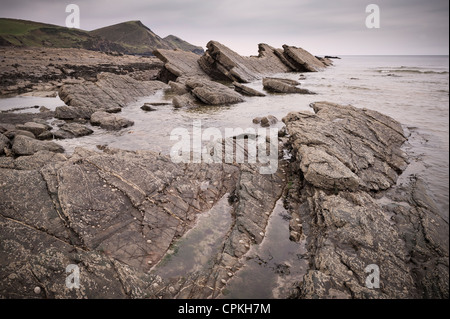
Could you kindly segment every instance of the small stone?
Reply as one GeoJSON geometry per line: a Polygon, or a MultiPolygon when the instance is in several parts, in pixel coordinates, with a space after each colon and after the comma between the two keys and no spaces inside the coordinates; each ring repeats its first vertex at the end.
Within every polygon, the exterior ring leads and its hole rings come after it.
{"type": "Polygon", "coordinates": [[[259,234],[260,236],[264,236],[264,232],[260,232],[259,234]]]}
{"type": "Polygon", "coordinates": [[[146,262],[150,265],[154,262],[151,261],[146,262]]]}
{"type": "Polygon", "coordinates": [[[234,276],[233,275],[233,273],[229,272],[226,274],[230,277],[234,276]]]}
{"type": "Polygon", "coordinates": [[[34,288],[34,293],[36,294],[40,294],[41,292],[41,288],[38,286],[34,288]]]}
{"type": "Polygon", "coordinates": [[[171,287],[168,288],[169,292],[173,294],[174,292],[175,294],[175,288],[171,286],[171,287]]]}
{"type": "Polygon", "coordinates": [[[147,240],[147,243],[150,244],[152,243],[152,240],[147,240]]]}
{"type": "Polygon", "coordinates": [[[226,280],[224,279],[223,279],[220,281],[224,284],[226,284],[226,280]]]}

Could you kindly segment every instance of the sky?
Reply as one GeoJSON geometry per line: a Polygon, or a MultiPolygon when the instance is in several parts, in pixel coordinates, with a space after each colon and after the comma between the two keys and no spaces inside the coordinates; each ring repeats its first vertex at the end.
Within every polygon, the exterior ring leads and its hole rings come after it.
{"type": "Polygon", "coordinates": [[[126,21],[139,20],[157,34],[162,37],[173,34],[193,44],[205,47],[208,41],[217,40],[243,55],[257,55],[257,43],[266,43],[275,47],[280,47],[285,44],[301,47],[317,55],[449,55],[449,4],[447,0],[202,0],[128,0],[124,1],[90,0],[0,0],[0,17],[30,20],[64,26],[66,18],[69,14],[65,12],[66,5],[73,3],[80,7],[80,27],[86,31],[126,21]],[[370,4],[377,4],[380,10],[380,28],[366,28],[366,18],[371,13],[366,13],[366,7],[370,4]]]}

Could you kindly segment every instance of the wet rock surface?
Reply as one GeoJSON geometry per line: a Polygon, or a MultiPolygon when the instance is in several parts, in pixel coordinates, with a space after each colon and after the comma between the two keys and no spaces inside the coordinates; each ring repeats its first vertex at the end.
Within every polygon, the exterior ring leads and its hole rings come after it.
{"type": "Polygon", "coordinates": [[[297,85],[301,84],[296,81],[288,80],[284,79],[270,78],[264,78],[263,81],[263,85],[265,90],[272,93],[287,93],[310,94],[315,94],[315,93],[308,90],[297,87],[297,85]]]}
{"type": "Polygon", "coordinates": [[[136,79],[143,80],[154,80],[162,67],[161,61],[154,57],[140,57],[128,55],[115,56],[104,53],[80,49],[42,48],[22,48],[2,47],[0,51],[3,58],[0,62],[0,68],[2,72],[0,76],[0,94],[4,95],[31,92],[56,92],[63,82],[72,82],[77,79],[92,80],[96,78],[97,74],[104,72],[121,75],[127,74],[136,79]]]}
{"type": "Polygon", "coordinates": [[[367,110],[321,102],[313,105],[314,113],[291,113],[284,119],[290,136],[290,144],[296,157],[291,164],[291,179],[294,184],[288,195],[292,216],[302,221],[301,226],[291,224],[292,239],[300,241],[299,233],[305,235],[309,257],[310,268],[303,278],[299,278],[296,292],[291,296],[299,298],[446,298],[449,292],[448,283],[448,240],[442,235],[448,232],[448,225],[436,211],[432,201],[423,187],[415,194],[421,182],[413,179],[402,188],[395,186],[399,174],[406,168],[406,155],[399,149],[406,139],[399,123],[379,113],[367,110]],[[366,267],[370,265],[377,265],[380,269],[380,289],[369,289],[366,284],[367,273],[366,267]],[[386,204],[380,203],[378,199],[387,196],[393,200],[386,204]],[[417,205],[416,196],[422,197],[427,204],[417,205]],[[409,194],[405,198],[397,194],[409,194]]]}
{"type": "MultiPolygon", "coordinates": [[[[130,152],[103,147],[100,153],[78,147],[70,157],[56,142],[39,139],[72,138],[92,133],[88,122],[107,130],[119,130],[134,124],[117,114],[128,102],[170,87],[174,107],[196,107],[208,105],[227,105],[244,101],[244,95],[263,96],[243,83],[262,79],[266,89],[273,93],[307,93],[297,81],[266,77],[272,74],[286,72],[317,72],[331,64],[327,59],[317,58],[300,48],[285,46],[281,50],[260,44],[259,57],[242,57],[220,43],[211,41],[203,57],[180,51],[159,50],[159,60],[134,57],[113,57],[102,65],[102,54],[80,51],[70,54],[63,50],[17,51],[36,57],[36,62],[26,62],[4,73],[1,90],[7,93],[37,90],[58,91],[66,105],[37,114],[0,113],[0,159],[0,289],[0,296],[7,298],[222,298],[226,296],[229,281],[242,271],[250,259],[267,265],[269,256],[254,254],[253,248],[264,243],[271,214],[283,203],[289,230],[285,235],[294,246],[305,247],[305,252],[286,262],[282,260],[271,266],[285,287],[282,297],[301,298],[448,298],[448,226],[421,181],[414,176],[402,176],[408,165],[407,155],[401,149],[407,139],[399,122],[377,112],[325,102],[312,103],[313,112],[292,112],[282,120],[287,126],[279,131],[279,168],[274,174],[260,174],[261,164],[176,164],[167,156],[147,151],[130,152]],[[221,234],[213,249],[192,270],[182,274],[164,269],[177,254],[189,230],[195,230],[201,217],[220,208],[226,219],[224,229],[211,229],[210,234],[221,234]],[[82,289],[66,289],[66,268],[70,263],[80,267],[82,289]],[[368,289],[366,267],[375,264],[381,268],[380,289],[368,289]],[[26,80],[26,70],[34,69],[35,63],[44,65],[26,80]],[[58,118],[52,125],[58,131],[51,131],[46,120],[58,118]],[[46,56],[52,60],[41,61],[46,56]]],[[[279,120],[267,114],[253,122],[264,127],[276,125],[279,120]]],[[[209,236],[199,236],[199,247],[209,247],[200,240],[209,236]]],[[[147,104],[149,112],[158,105],[147,104]]],[[[236,137],[222,143],[236,143],[236,137]]]]}

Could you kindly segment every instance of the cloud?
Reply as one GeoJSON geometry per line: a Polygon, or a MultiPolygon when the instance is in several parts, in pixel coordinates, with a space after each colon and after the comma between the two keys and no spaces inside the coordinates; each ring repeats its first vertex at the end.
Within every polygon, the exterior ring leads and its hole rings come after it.
{"type": "MultiPolygon", "coordinates": [[[[242,54],[256,54],[257,43],[263,42],[276,46],[286,43],[303,47],[317,54],[448,54],[449,6],[447,0],[395,0],[372,0],[381,8],[381,28],[376,30],[365,28],[366,7],[370,2],[366,0],[280,0],[276,1],[256,0],[145,0],[107,1],[71,0],[81,8],[81,28],[89,30],[129,20],[140,20],[160,36],[174,34],[190,42],[204,46],[211,39],[221,41],[242,54]]],[[[64,25],[66,3],[54,0],[16,1],[6,0],[2,2],[1,16],[19,18],[64,25]]]]}

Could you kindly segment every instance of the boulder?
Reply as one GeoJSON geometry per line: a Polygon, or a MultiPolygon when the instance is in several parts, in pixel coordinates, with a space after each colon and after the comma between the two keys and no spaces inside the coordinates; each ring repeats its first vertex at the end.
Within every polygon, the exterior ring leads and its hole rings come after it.
{"type": "Polygon", "coordinates": [[[259,44],[258,57],[244,57],[233,51],[221,43],[214,41],[210,41],[207,45],[207,50],[204,55],[200,58],[199,63],[202,69],[213,78],[219,80],[225,80],[242,83],[246,83],[260,79],[265,75],[291,71],[291,69],[280,60],[275,53],[275,49],[267,44],[259,44]]]}
{"type": "Polygon", "coordinates": [[[36,137],[48,130],[48,128],[46,125],[33,122],[26,122],[28,123],[16,125],[16,129],[18,130],[27,131],[31,132],[36,137]]]}
{"type": "Polygon", "coordinates": [[[84,125],[77,123],[67,123],[62,126],[59,128],[61,129],[54,133],[54,137],[56,138],[63,139],[67,139],[80,137],[92,134],[93,132],[94,131],[84,125]]]}
{"type": "Polygon", "coordinates": [[[274,116],[273,115],[269,115],[266,117],[261,118],[260,123],[262,127],[268,127],[277,123],[278,123],[278,119],[274,116]]]}
{"type": "Polygon", "coordinates": [[[117,115],[108,113],[103,111],[99,111],[92,114],[90,121],[92,125],[100,126],[102,128],[108,130],[118,130],[134,125],[134,122],[126,119],[117,115]]]}
{"type": "Polygon", "coordinates": [[[17,135],[14,139],[12,149],[13,153],[18,156],[28,155],[32,155],[39,151],[47,151],[57,153],[63,153],[64,151],[63,147],[53,142],[47,141],[42,141],[30,138],[26,136],[21,135],[17,135]]]}
{"type": "Polygon", "coordinates": [[[290,80],[280,79],[270,78],[266,78],[264,79],[263,80],[263,85],[266,90],[273,93],[286,93],[309,94],[317,94],[315,93],[310,91],[306,89],[302,89],[295,86],[295,82],[298,83],[298,82],[290,80]]]}
{"type": "Polygon", "coordinates": [[[106,110],[113,110],[115,112],[129,103],[134,102],[140,97],[150,95],[154,93],[158,90],[167,89],[167,85],[159,81],[138,81],[127,75],[118,75],[110,73],[100,73],[97,77],[97,82],[84,81],[80,83],[68,84],[62,85],[59,91],[59,96],[68,106],[79,107],[85,107],[93,111],[106,110]]]}
{"type": "Polygon", "coordinates": [[[250,96],[257,96],[261,97],[266,96],[265,94],[247,86],[239,83],[237,82],[233,82],[234,88],[235,86],[235,91],[243,95],[250,96]]]}

